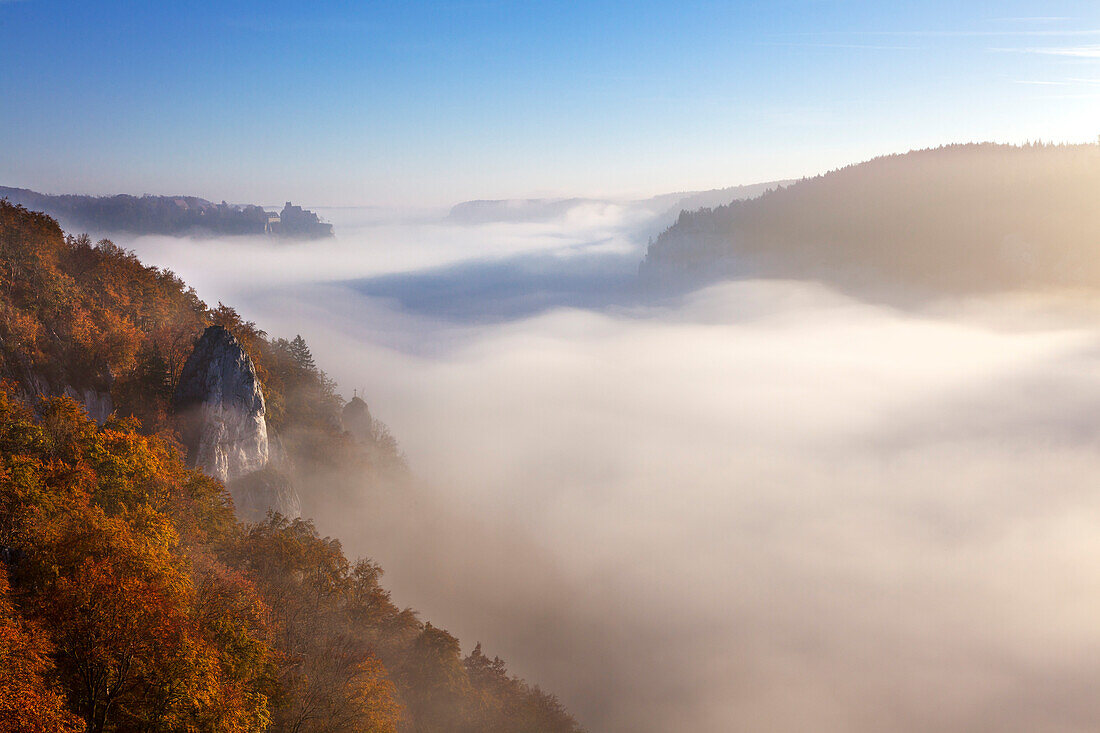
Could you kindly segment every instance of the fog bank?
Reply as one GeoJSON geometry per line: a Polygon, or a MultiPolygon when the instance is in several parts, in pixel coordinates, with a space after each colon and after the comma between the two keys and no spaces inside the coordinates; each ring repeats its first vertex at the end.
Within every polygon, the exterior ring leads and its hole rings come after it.
{"type": "Polygon", "coordinates": [[[318,515],[318,526],[383,564],[396,599],[457,634],[468,651],[478,639],[519,674],[554,691],[591,731],[1085,731],[1100,717],[1091,682],[1100,670],[1100,495],[1100,334],[1094,303],[1069,297],[1019,296],[936,303],[915,312],[862,303],[810,282],[750,281],[721,285],[669,302],[648,302],[630,287],[648,216],[625,207],[568,213],[550,221],[453,225],[437,220],[338,220],[336,241],[300,245],[143,239],[130,243],[147,261],[171,265],[209,301],[225,300],[275,335],[305,335],[319,363],[349,392],[358,387],[401,442],[418,480],[413,488],[367,492],[356,506],[329,504],[318,515]]]}

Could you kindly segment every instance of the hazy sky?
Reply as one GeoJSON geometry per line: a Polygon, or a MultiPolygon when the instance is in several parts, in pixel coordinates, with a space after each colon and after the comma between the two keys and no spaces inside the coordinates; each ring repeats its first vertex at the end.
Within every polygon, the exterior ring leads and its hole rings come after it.
{"type": "Polygon", "coordinates": [[[752,2],[645,1],[533,2],[63,2],[59,0],[0,0],[0,183],[54,192],[192,193],[219,200],[277,203],[289,198],[313,205],[448,203],[464,199],[566,194],[630,195],[714,187],[809,174],[881,153],[956,141],[1092,140],[1100,130],[1100,4],[1085,1],[1039,2],[930,0],[920,3],[819,0],[752,2]]]}

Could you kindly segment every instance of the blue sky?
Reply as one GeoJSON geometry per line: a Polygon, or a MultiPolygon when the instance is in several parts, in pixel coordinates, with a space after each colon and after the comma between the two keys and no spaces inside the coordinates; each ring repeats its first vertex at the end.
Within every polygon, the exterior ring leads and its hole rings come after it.
{"type": "Polygon", "coordinates": [[[492,2],[63,2],[52,0],[0,0],[0,183],[54,192],[190,193],[220,200],[278,203],[289,198],[311,205],[446,204],[465,199],[554,195],[636,195],[709,188],[810,174],[883,153],[956,141],[1095,140],[1100,131],[1100,2],[951,2],[893,3],[838,0],[751,2],[492,2]]]}

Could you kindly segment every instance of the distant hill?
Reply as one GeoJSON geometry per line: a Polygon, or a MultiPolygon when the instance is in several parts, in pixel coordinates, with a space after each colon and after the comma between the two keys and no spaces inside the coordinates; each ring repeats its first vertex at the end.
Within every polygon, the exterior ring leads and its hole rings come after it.
{"type": "Polygon", "coordinates": [[[192,234],[237,235],[271,235],[295,238],[318,238],[332,236],[332,225],[320,221],[316,214],[287,202],[281,213],[269,212],[257,205],[216,204],[201,198],[190,196],[135,196],[122,194],[113,196],[59,195],[43,194],[27,189],[0,186],[0,198],[55,217],[67,229],[106,234],[118,233],[179,235],[192,234]]]}
{"type": "Polygon", "coordinates": [[[950,146],[882,157],[798,182],[751,199],[685,213],[650,245],[640,272],[650,284],[690,287],[729,278],[760,277],[812,278],[850,289],[946,293],[1045,287],[1100,287],[1100,147],[1093,145],[1027,145],[968,144],[950,146]]]}
{"type": "Polygon", "coordinates": [[[681,210],[694,210],[702,208],[711,208],[728,204],[734,201],[756,198],[771,190],[794,183],[794,180],[781,180],[754,184],[740,185],[718,189],[678,194],[671,194],[655,199],[668,198],[672,200],[669,212],[674,216],[678,215],[681,210]]]}
{"type": "Polygon", "coordinates": [[[447,216],[448,220],[464,224],[481,224],[495,222],[534,222],[549,221],[563,216],[576,207],[589,204],[606,205],[625,205],[643,207],[653,211],[665,222],[673,220],[681,210],[726,204],[736,200],[758,196],[791,181],[777,181],[702,191],[677,192],[658,195],[650,198],[630,201],[590,198],[550,198],[526,199],[472,200],[454,205],[447,216]]]}
{"type": "Polygon", "coordinates": [[[463,224],[481,224],[495,222],[528,222],[547,221],[563,216],[574,207],[588,203],[609,203],[595,199],[571,198],[569,199],[525,199],[477,200],[462,202],[452,207],[447,218],[451,221],[463,224]]]}

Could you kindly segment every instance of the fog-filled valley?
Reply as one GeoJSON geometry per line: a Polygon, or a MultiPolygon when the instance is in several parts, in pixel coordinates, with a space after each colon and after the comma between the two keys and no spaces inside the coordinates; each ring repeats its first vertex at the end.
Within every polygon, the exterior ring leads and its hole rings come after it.
{"type": "Polygon", "coordinates": [[[515,2],[501,1],[88,3],[0,0],[0,583],[0,733],[1096,733],[1100,724],[1100,6],[1095,0],[683,2],[515,2]]]}
{"type": "Polygon", "coordinates": [[[479,641],[522,676],[554,692],[589,731],[846,731],[1087,731],[1100,712],[1089,682],[1097,674],[1097,542],[1100,512],[1094,478],[1100,470],[1100,305],[1088,291],[1051,289],[945,293],[892,305],[834,289],[820,278],[749,277],[671,293],[646,290],[636,277],[648,242],[676,219],[671,202],[574,200],[547,210],[528,204],[483,210],[472,220],[441,211],[311,207],[334,225],[335,239],[296,243],[250,238],[115,237],[147,263],[171,268],[209,302],[223,301],[276,336],[302,335],[345,398],[356,390],[398,439],[412,472],[410,483],[334,494],[323,483],[301,490],[320,531],[340,537],[349,553],[380,561],[395,600],[447,625],[467,650],[479,641]]]}

